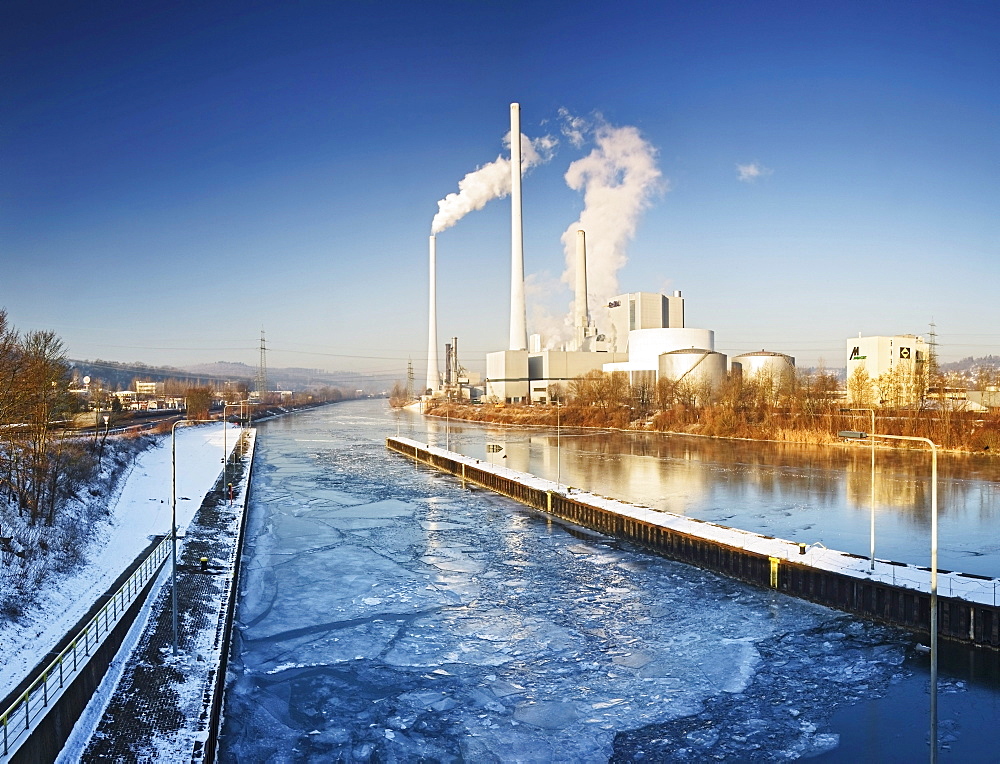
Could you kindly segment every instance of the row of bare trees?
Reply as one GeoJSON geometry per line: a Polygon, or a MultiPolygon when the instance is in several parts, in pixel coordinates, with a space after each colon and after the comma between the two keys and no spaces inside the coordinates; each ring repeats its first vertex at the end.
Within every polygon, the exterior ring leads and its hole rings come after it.
{"type": "MultiPolygon", "coordinates": [[[[14,511],[33,524],[43,523],[49,525],[53,524],[64,477],[74,471],[74,462],[82,456],[70,441],[58,435],[57,426],[72,415],[76,403],[68,390],[69,376],[63,345],[60,339],[51,331],[32,331],[21,335],[9,323],[5,311],[0,310],[0,511],[14,511]]],[[[0,513],[0,529],[5,518],[0,513]]]]}
{"type": "MultiPolygon", "coordinates": [[[[944,447],[984,452],[1000,449],[1000,416],[966,411],[943,395],[950,383],[946,377],[896,375],[875,381],[856,377],[848,381],[852,403],[846,404],[837,375],[824,369],[774,374],[735,375],[714,384],[705,379],[690,380],[654,379],[653,375],[634,375],[631,384],[627,373],[592,371],[570,382],[566,388],[553,384],[548,397],[564,406],[563,421],[569,425],[625,427],[643,426],[654,430],[694,432],[713,436],[822,442],[833,440],[838,430],[860,428],[857,409],[875,409],[878,432],[928,437],[944,447]]],[[[976,384],[986,386],[1000,380],[981,375],[976,384]]]]}

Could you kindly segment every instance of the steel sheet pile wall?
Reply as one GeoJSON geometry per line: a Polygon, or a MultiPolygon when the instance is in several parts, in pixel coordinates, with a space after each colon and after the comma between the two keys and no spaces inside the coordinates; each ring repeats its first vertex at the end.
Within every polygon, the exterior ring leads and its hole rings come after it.
{"type": "MultiPolygon", "coordinates": [[[[927,635],[930,616],[930,594],[878,581],[867,581],[844,573],[816,568],[784,558],[772,557],[614,512],[559,492],[540,489],[476,464],[445,456],[394,438],[386,438],[387,449],[566,521],[635,543],[672,559],[695,565],[751,584],[776,590],[867,618],[927,635]]],[[[1000,607],[945,596],[938,594],[940,638],[1000,650],[1000,607]]]]}

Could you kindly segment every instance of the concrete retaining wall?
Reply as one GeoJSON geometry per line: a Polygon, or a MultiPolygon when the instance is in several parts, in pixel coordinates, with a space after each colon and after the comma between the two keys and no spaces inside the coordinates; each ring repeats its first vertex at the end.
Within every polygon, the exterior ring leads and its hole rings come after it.
{"type": "MultiPolygon", "coordinates": [[[[492,470],[435,452],[401,439],[387,438],[387,448],[414,460],[569,522],[635,543],[657,553],[758,586],[769,588],[866,618],[900,627],[929,636],[930,593],[877,581],[868,581],[845,574],[758,553],[613,512],[557,491],[539,489],[492,470]]],[[[1000,607],[972,602],[938,593],[938,632],[941,639],[1000,650],[1000,607]]]]}

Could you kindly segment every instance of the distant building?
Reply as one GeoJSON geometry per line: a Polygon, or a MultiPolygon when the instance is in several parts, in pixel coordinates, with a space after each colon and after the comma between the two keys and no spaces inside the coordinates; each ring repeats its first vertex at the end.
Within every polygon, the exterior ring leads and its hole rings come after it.
{"type": "Polygon", "coordinates": [[[524,402],[528,400],[529,389],[528,366],[528,350],[506,350],[488,353],[486,357],[486,366],[485,394],[488,399],[497,399],[507,402],[524,402]]]}
{"type": "Polygon", "coordinates": [[[604,340],[608,351],[622,353],[629,351],[629,333],[636,330],[670,328],[681,328],[685,327],[684,310],[684,299],[678,290],[670,297],[657,293],[638,292],[619,295],[609,302],[604,340]]]}
{"type": "Polygon", "coordinates": [[[911,406],[919,403],[924,392],[926,368],[930,347],[926,341],[914,334],[889,336],[877,336],[850,338],[846,341],[846,355],[848,403],[854,405],[911,406]],[[860,388],[858,375],[863,373],[871,383],[868,389],[860,388]]]}
{"type": "Polygon", "coordinates": [[[621,353],[551,350],[542,350],[537,352],[523,351],[499,351],[487,354],[487,372],[485,382],[485,395],[487,399],[497,399],[507,402],[548,403],[553,385],[560,385],[565,394],[571,381],[591,371],[600,370],[606,362],[626,360],[627,356],[621,353]]]}
{"type": "Polygon", "coordinates": [[[563,395],[567,394],[569,385],[573,380],[592,371],[601,370],[605,363],[625,359],[627,354],[620,353],[572,351],[547,350],[530,354],[528,360],[528,373],[530,389],[530,402],[535,403],[549,403],[552,388],[556,386],[560,387],[563,395]]]}

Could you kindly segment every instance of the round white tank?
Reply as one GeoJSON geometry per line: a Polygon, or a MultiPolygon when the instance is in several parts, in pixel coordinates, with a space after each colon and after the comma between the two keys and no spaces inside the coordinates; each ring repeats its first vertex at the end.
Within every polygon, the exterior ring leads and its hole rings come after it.
{"type": "Polygon", "coordinates": [[[724,354],[705,349],[689,348],[664,353],[659,356],[659,378],[679,382],[688,383],[696,389],[707,388],[715,392],[727,378],[727,358],[724,354]]]}
{"type": "Polygon", "coordinates": [[[775,388],[791,381],[794,375],[795,365],[795,359],[790,356],[775,352],[762,350],[743,354],[734,357],[732,362],[741,364],[744,381],[757,377],[769,378],[775,388]]]}

